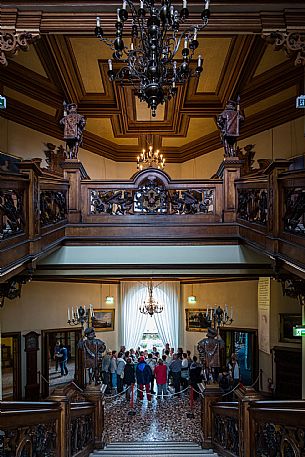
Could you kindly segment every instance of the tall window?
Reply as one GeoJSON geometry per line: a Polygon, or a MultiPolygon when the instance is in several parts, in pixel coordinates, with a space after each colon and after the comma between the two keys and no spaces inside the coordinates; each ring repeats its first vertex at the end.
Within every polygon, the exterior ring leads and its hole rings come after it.
{"type": "Polygon", "coordinates": [[[151,317],[140,313],[139,308],[147,297],[147,288],[145,284],[137,282],[121,282],[121,301],[122,305],[121,316],[121,329],[120,344],[124,344],[128,349],[138,347],[143,337],[143,333],[157,333],[162,341],[162,347],[168,343],[177,350],[178,345],[179,329],[179,301],[180,285],[178,281],[167,281],[159,283],[154,287],[153,296],[164,308],[162,312],[151,317]],[[153,325],[154,322],[158,331],[146,332],[147,325],[153,325]]]}

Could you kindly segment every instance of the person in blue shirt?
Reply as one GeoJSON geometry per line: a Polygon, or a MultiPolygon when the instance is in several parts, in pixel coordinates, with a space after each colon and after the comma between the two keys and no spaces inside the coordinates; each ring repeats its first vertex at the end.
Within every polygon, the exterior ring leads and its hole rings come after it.
{"type": "Polygon", "coordinates": [[[61,372],[61,376],[67,375],[68,373],[67,363],[68,359],[68,351],[64,344],[61,343],[60,345],[59,354],[60,368],[61,372]]]}
{"type": "Polygon", "coordinates": [[[138,388],[140,390],[139,395],[140,400],[143,400],[143,394],[144,388],[145,386],[148,401],[151,401],[150,383],[151,381],[152,373],[151,369],[147,363],[146,364],[145,360],[143,356],[139,358],[139,362],[136,368],[136,376],[138,388]]]}

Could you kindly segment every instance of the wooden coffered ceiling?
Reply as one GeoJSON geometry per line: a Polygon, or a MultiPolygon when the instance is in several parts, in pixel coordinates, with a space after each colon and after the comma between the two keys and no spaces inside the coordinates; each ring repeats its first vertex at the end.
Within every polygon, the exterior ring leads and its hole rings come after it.
{"type": "MultiPolygon", "coordinates": [[[[157,117],[152,119],[146,104],[138,101],[131,86],[122,87],[119,83],[112,84],[107,77],[107,60],[111,55],[109,48],[95,38],[93,33],[96,15],[100,15],[106,33],[113,33],[116,8],[122,3],[107,1],[94,2],[24,1],[2,2],[0,24],[2,29],[15,27],[19,30],[40,30],[41,37],[26,54],[22,52],[9,61],[9,66],[0,69],[0,89],[8,99],[8,109],[0,113],[4,117],[61,140],[63,135],[58,122],[63,115],[62,104],[64,100],[76,102],[80,111],[87,119],[83,147],[96,154],[118,161],[134,161],[140,149],[147,140],[147,135],[154,135],[154,140],[166,154],[167,160],[171,162],[182,162],[220,148],[220,142],[215,120],[229,98],[234,98],[239,94],[246,119],[241,132],[242,139],[303,115],[295,107],[295,97],[303,91],[304,69],[296,66],[285,55],[283,51],[275,52],[261,36],[262,32],[280,29],[299,30],[305,29],[305,6],[303,1],[279,2],[272,1],[242,2],[212,1],[210,24],[200,35],[199,53],[204,56],[204,71],[199,81],[194,79],[179,88],[175,99],[158,108],[157,117]]],[[[188,2],[198,21],[203,1],[188,2]]]]}

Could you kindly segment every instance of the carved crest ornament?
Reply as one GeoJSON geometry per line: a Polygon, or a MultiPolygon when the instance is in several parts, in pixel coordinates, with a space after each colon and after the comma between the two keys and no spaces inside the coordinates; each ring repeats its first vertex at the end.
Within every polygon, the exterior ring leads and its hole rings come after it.
{"type": "Polygon", "coordinates": [[[39,33],[32,33],[28,31],[18,32],[13,32],[10,30],[2,30],[0,33],[0,64],[6,66],[8,65],[7,57],[12,57],[17,54],[19,50],[26,51],[28,50],[30,45],[35,41],[40,38],[39,33]]]}

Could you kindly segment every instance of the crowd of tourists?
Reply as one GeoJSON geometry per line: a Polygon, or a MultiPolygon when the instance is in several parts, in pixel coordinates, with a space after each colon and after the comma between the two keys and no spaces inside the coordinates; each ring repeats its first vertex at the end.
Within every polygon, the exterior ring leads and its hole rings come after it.
{"type": "Polygon", "coordinates": [[[142,401],[144,392],[146,392],[147,400],[151,401],[152,395],[156,395],[158,399],[172,395],[173,392],[178,396],[190,386],[194,387],[194,398],[198,398],[198,389],[197,384],[202,381],[202,367],[194,354],[193,358],[190,351],[184,352],[182,348],[178,348],[176,353],[167,344],[160,354],[154,346],[151,352],[133,349],[127,350],[123,345],[119,351],[114,350],[106,352],[102,359],[101,372],[102,370],[102,381],[107,386],[106,393],[119,394],[124,392],[128,401],[130,398],[132,386],[136,384],[138,391],[138,398],[142,401]],[[169,390],[170,385],[173,390],[169,390]]]}

